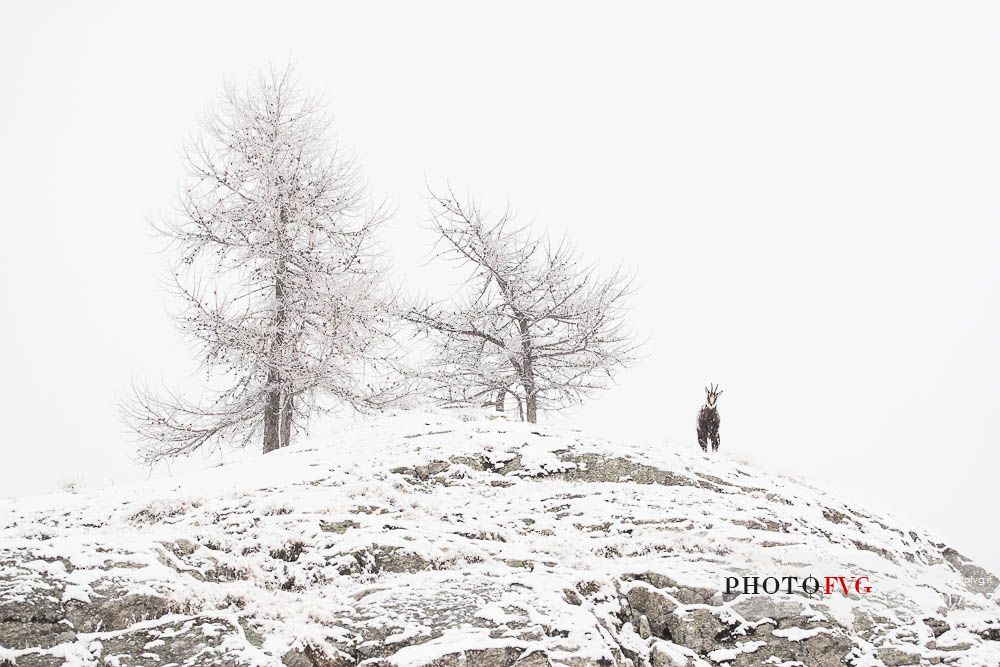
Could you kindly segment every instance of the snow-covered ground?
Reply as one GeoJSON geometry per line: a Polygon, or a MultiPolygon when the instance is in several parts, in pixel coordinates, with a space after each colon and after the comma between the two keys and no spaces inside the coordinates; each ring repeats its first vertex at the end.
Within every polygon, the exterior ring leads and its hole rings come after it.
{"type": "Polygon", "coordinates": [[[485,413],[418,411],[389,416],[348,429],[329,442],[314,441],[180,477],[111,489],[2,501],[0,514],[0,660],[22,665],[339,665],[343,664],[596,665],[810,665],[954,664],[975,667],[1000,664],[1000,607],[989,597],[998,580],[918,528],[868,513],[797,481],[761,472],[726,458],[676,450],[660,442],[612,441],[569,428],[508,422],[485,413]],[[727,576],[785,577],[868,576],[872,590],[867,595],[722,595],[727,576]]]}

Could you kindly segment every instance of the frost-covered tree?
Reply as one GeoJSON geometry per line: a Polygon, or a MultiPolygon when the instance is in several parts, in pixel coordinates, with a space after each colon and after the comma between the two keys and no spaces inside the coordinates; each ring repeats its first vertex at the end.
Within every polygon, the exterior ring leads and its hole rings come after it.
{"type": "Polygon", "coordinates": [[[592,267],[583,264],[574,250],[565,242],[552,245],[546,237],[533,234],[529,228],[516,226],[509,211],[493,220],[485,219],[475,202],[460,203],[451,191],[446,198],[431,193],[432,222],[439,239],[440,257],[471,273],[466,291],[447,304],[426,302],[407,309],[405,317],[435,342],[435,353],[425,372],[441,396],[451,401],[494,405],[503,411],[506,397],[513,396],[524,419],[535,423],[539,410],[555,410],[580,402],[593,391],[604,388],[616,370],[632,362],[637,344],[625,325],[625,300],[630,291],[631,279],[620,271],[602,279],[592,267]]]}
{"type": "Polygon", "coordinates": [[[389,383],[366,384],[361,378],[379,377],[378,366],[388,360],[391,331],[381,291],[383,271],[372,234],[386,217],[384,207],[371,205],[355,163],[330,139],[330,124],[319,98],[301,92],[288,69],[265,72],[247,89],[227,88],[217,109],[205,121],[202,134],[183,154],[190,180],[181,192],[178,215],[157,228],[179,253],[172,284],[184,305],[174,318],[182,332],[194,343],[199,361],[222,387],[207,401],[190,400],[175,393],[157,394],[141,388],[124,408],[125,419],[147,442],[143,456],[149,463],[223,441],[244,445],[261,436],[264,453],[286,446],[311,413],[329,397],[356,407],[372,407],[390,395],[389,383]]]}

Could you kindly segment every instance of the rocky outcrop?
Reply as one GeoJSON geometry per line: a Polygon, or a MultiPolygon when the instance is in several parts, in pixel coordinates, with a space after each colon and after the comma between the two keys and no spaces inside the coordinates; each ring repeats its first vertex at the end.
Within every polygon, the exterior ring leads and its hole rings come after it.
{"type": "Polygon", "coordinates": [[[405,415],[341,435],[341,448],[289,449],[189,476],[128,489],[7,502],[0,506],[0,665],[266,665],[294,667],[398,666],[529,667],[744,667],[779,664],[815,667],[943,664],[1000,665],[1000,607],[990,598],[992,574],[911,526],[900,527],[785,478],[770,476],[726,461],[649,445],[602,441],[574,431],[437,414],[405,415]],[[725,590],[726,577],[868,575],[872,592],[742,594],[725,590]]]}

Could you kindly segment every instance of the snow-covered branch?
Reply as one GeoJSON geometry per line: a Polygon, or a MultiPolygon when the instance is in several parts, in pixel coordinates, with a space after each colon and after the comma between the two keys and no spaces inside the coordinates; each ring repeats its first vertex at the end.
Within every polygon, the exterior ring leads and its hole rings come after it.
{"type": "Polygon", "coordinates": [[[447,197],[431,194],[433,226],[438,236],[437,257],[473,273],[466,292],[449,304],[420,302],[405,310],[404,317],[436,342],[436,354],[423,373],[430,378],[438,393],[450,400],[490,403],[503,410],[505,396],[513,396],[524,411],[524,418],[534,423],[539,409],[557,409],[580,402],[593,391],[604,388],[616,370],[633,362],[637,343],[625,323],[625,301],[631,290],[631,278],[620,270],[601,278],[593,267],[585,266],[567,241],[556,244],[524,227],[516,226],[510,210],[489,221],[474,202],[462,202],[449,190],[447,197]]]}

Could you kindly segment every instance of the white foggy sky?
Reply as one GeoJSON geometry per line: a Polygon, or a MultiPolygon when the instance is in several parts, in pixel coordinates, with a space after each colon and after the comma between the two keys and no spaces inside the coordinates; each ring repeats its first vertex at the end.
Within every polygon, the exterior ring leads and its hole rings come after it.
{"type": "Polygon", "coordinates": [[[965,553],[1000,571],[1000,544],[991,520],[997,504],[1000,300],[1000,197],[1000,9],[995,3],[493,3],[3,3],[0,7],[0,183],[3,206],[0,242],[1,496],[51,490],[70,478],[94,486],[140,478],[112,406],[133,379],[182,381],[194,366],[165,313],[169,304],[158,281],[166,264],[145,222],[169,213],[182,178],[178,150],[227,80],[241,83],[266,64],[294,61],[303,86],[326,93],[341,141],[356,151],[374,193],[392,200],[398,210],[383,238],[395,262],[395,281],[437,292],[453,288],[459,276],[421,267],[428,253],[424,183],[450,183],[495,210],[510,202],[524,220],[572,238],[585,256],[610,269],[621,260],[639,275],[631,321],[648,342],[643,362],[621,375],[618,388],[558,421],[654,434],[679,446],[693,446],[695,415],[709,380],[726,388],[720,402],[724,454],[797,475],[933,531],[965,553]]]}

